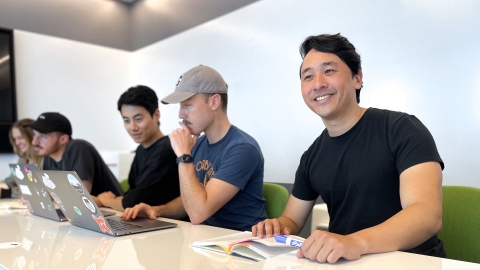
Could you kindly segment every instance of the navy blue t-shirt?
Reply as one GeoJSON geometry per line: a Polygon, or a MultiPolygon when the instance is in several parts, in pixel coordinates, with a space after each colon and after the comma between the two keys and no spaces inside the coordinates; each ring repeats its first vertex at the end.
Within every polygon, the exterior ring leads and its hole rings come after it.
{"type": "Polygon", "coordinates": [[[208,225],[244,231],[250,231],[252,226],[268,217],[264,208],[265,201],[262,195],[263,189],[264,163],[264,159],[258,143],[249,135],[232,125],[226,135],[219,141],[213,144],[208,143],[206,136],[199,137],[193,149],[192,154],[194,159],[195,173],[200,182],[205,186],[209,180],[213,178],[224,181],[239,188],[239,192],[228,202],[214,214],[202,223],[208,225]]]}

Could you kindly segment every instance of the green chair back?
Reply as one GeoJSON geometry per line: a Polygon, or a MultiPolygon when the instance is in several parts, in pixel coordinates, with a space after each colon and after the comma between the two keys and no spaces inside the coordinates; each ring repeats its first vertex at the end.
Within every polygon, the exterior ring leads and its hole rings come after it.
{"type": "Polygon", "coordinates": [[[120,184],[124,192],[127,192],[129,190],[129,186],[128,179],[125,179],[121,181],[120,184]]]}
{"type": "Polygon", "coordinates": [[[264,183],[263,188],[263,196],[266,201],[265,207],[267,214],[269,218],[278,218],[283,212],[286,206],[287,202],[289,198],[289,194],[288,190],[284,187],[280,185],[271,183],[264,183]]]}
{"type": "Polygon", "coordinates": [[[480,263],[480,188],[456,186],[443,186],[443,215],[442,230],[438,236],[444,243],[444,248],[448,258],[458,260],[476,263],[480,263]]]}

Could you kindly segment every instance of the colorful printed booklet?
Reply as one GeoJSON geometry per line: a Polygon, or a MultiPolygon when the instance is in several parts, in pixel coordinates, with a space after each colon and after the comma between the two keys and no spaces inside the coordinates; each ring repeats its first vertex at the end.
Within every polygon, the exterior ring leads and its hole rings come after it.
{"type": "MultiPolygon", "coordinates": [[[[299,249],[283,243],[277,243],[273,237],[269,238],[252,237],[252,232],[242,232],[234,234],[216,238],[209,239],[192,243],[190,246],[228,254],[231,255],[235,255],[245,257],[257,261],[259,261],[279,255],[287,253],[299,249]]],[[[289,236],[295,239],[304,240],[303,238],[296,236],[289,236]]]]}

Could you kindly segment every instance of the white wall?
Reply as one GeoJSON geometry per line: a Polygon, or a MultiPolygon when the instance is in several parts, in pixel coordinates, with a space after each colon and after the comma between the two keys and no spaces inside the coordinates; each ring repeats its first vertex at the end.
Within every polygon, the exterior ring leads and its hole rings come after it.
{"type": "MultiPolygon", "coordinates": [[[[301,97],[298,73],[301,60],[297,49],[307,35],[341,32],[356,46],[363,59],[364,84],[360,105],[408,112],[417,116],[429,128],[435,139],[440,153],[445,163],[444,184],[468,185],[480,187],[480,172],[475,169],[480,160],[480,57],[478,27],[480,23],[480,3],[476,1],[421,1],[407,0],[385,1],[375,0],[353,1],[349,0],[331,1],[307,0],[264,0],[134,52],[133,60],[134,82],[152,86],[161,98],[173,91],[179,75],[197,64],[211,65],[222,74],[229,85],[229,115],[231,122],[255,137],[261,146],[266,160],[265,181],[292,183],[300,156],[324,128],[322,120],[307,108],[301,97]]],[[[167,133],[178,126],[178,105],[162,105],[162,130],[167,133]]]]}
{"type": "MultiPolygon", "coordinates": [[[[18,118],[22,119],[27,117],[35,119],[43,112],[56,111],[65,115],[71,122],[73,129],[72,137],[84,139],[90,142],[100,151],[130,152],[135,149],[136,145],[123,128],[123,122],[117,110],[116,103],[121,93],[131,86],[131,52],[54,37],[16,30],[14,31],[18,118]]],[[[8,174],[7,162],[16,161],[13,155],[0,155],[0,168],[0,180],[8,174]]]]}
{"type": "MultiPolygon", "coordinates": [[[[480,15],[480,2],[472,0],[457,1],[443,0],[394,0],[390,1],[370,0],[339,0],[335,1],[315,0],[263,0],[177,35],[132,53],[51,37],[16,31],[16,62],[19,117],[35,117],[42,112],[51,110],[63,112],[73,123],[74,137],[89,140],[101,151],[129,151],[137,147],[124,130],[115,105],[120,94],[132,84],[143,84],[151,86],[161,98],[173,91],[179,75],[197,64],[211,65],[222,74],[230,87],[229,116],[233,123],[256,138],[262,149],[266,160],[265,181],[293,183],[294,175],[301,155],[325,127],[320,118],[310,111],[303,102],[300,92],[298,72],[301,61],[297,48],[307,35],[342,32],[358,48],[363,60],[364,82],[360,105],[404,111],[418,116],[433,134],[446,167],[444,171],[444,184],[466,185],[480,187],[480,172],[474,169],[480,160],[480,59],[478,27],[480,15]]],[[[161,105],[162,131],[168,133],[178,126],[178,105],[161,105]]]]}

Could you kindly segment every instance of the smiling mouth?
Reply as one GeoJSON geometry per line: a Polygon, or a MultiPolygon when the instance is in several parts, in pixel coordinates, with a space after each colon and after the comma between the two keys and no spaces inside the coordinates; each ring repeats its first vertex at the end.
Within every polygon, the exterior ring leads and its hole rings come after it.
{"type": "Polygon", "coordinates": [[[316,101],[320,101],[325,99],[333,95],[334,94],[329,94],[321,96],[320,96],[314,99],[316,101]]]}

